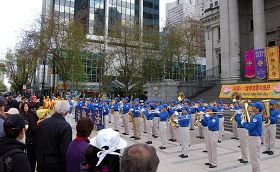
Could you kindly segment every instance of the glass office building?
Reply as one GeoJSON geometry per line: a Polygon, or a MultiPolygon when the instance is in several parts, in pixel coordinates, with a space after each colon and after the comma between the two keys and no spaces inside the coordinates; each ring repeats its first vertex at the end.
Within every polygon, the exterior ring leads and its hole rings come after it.
{"type": "MultiPolygon", "coordinates": [[[[64,21],[79,20],[83,24],[88,35],[90,39],[94,42],[94,36],[113,36],[114,26],[119,22],[123,25],[129,27],[140,25],[145,29],[147,28],[152,29],[159,33],[159,0],[43,0],[43,13],[50,13],[59,16],[59,20],[64,21]]],[[[91,83],[98,83],[100,80],[100,75],[103,69],[100,59],[103,55],[96,52],[88,52],[92,55],[87,55],[84,59],[86,67],[87,81],[91,83]]],[[[145,31],[144,34],[145,37],[145,31]]]]}

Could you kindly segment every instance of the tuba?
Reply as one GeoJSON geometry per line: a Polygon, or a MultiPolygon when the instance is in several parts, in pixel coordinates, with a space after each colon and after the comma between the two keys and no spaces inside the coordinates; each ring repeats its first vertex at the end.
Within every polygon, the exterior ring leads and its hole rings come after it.
{"type": "MultiPolygon", "coordinates": [[[[271,100],[263,100],[262,102],[264,106],[264,108],[263,113],[267,114],[268,117],[270,117],[270,109],[269,111],[270,107],[270,103],[269,105],[270,101],[271,100]]],[[[266,119],[261,123],[265,126],[270,125],[270,119],[268,118],[266,119]]]]}
{"type": "Polygon", "coordinates": [[[179,113],[177,112],[176,114],[176,112],[172,115],[171,116],[168,121],[168,122],[172,128],[174,128],[179,127],[178,118],[179,113]]]}
{"type": "Polygon", "coordinates": [[[178,95],[178,100],[180,103],[184,101],[185,97],[184,93],[183,92],[179,92],[178,95]]]}

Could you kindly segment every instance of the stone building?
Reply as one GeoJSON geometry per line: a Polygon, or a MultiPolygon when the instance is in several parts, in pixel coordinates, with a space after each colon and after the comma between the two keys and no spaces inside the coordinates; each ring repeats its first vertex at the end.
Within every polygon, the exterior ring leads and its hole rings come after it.
{"type": "Polygon", "coordinates": [[[222,0],[218,2],[216,7],[214,0],[197,0],[196,11],[197,15],[199,16],[205,27],[207,70],[218,65],[221,69],[221,79],[223,83],[235,83],[244,79],[244,50],[263,48],[280,44],[280,20],[276,19],[280,16],[280,0],[222,0]],[[215,4],[210,6],[211,2],[215,4]],[[199,10],[203,10],[202,14],[199,10]]]}

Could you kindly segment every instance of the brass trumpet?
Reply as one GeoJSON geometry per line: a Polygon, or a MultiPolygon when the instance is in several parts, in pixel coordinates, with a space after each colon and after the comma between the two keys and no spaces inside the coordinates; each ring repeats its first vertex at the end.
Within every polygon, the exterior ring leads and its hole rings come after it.
{"type": "Polygon", "coordinates": [[[247,100],[243,102],[244,110],[245,114],[243,115],[242,116],[242,120],[244,121],[248,121],[246,122],[250,123],[250,119],[251,117],[249,113],[249,100],[247,100]]]}
{"type": "Polygon", "coordinates": [[[262,102],[264,106],[263,114],[264,113],[269,117],[267,118],[261,123],[265,126],[270,125],[270,121],[271,122],[269,118],[270,116],[270,109],[269,111],[270,107],[270,103],[269,105],[270,101],[271,100],[263,100],[262,102]]]}

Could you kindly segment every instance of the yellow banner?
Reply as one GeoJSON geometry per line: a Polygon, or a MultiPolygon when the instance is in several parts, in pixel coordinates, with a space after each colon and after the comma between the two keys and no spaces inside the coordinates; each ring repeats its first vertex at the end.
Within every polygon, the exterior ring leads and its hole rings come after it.
{"type": "Polygon", "coordinates": [[[266,54],[267,64],[268,76],[268,80],[278,80],[280,79],[279,64],[279,46],[273,46],[275,47],[270,47],[266,48],[266,54]]]}
{"type": "Polygon", "coordinates": [[[226,85],[222,85],[222,86],[219,97],[222,98],[231,98],[232,94],[236,92],[241,94],[242,98],[262,98],[267,99],[265,98],[272,99],[279,99],[280,97],[280,82],[275,82],[271,83],[264,83],[244,84],[226,85]]]}

